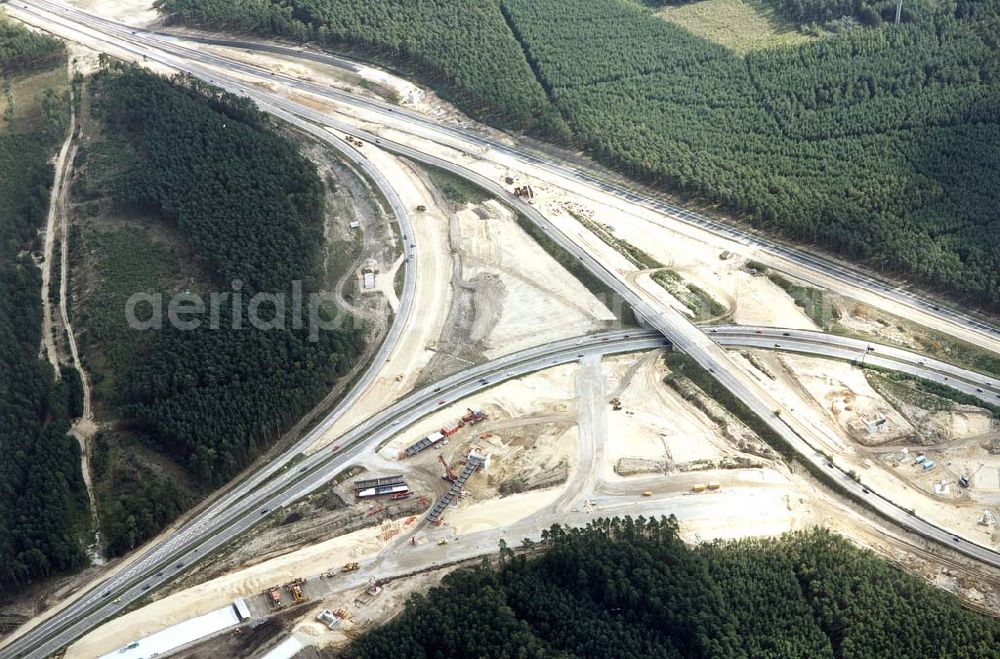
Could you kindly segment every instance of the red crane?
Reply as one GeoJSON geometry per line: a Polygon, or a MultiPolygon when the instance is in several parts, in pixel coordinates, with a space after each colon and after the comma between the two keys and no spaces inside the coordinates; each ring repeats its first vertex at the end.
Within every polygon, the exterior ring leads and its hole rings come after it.
{"type": "Polygon", "coordinates": [[[450,482],[456,482],[457,478],[450,468],[448,464],[443,457],[439,455],[439,459],[443,466],[445,470],[444,479],[450,482]]]}

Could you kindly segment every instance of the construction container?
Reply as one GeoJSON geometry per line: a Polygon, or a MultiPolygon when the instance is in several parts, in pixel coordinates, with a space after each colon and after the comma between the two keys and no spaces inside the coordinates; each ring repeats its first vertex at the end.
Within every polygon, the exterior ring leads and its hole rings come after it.
{"type": "Polygon", "coordinates": [[[695,492],[701,492],[705,491],[707,486],[704,484],[697,484],[692,487],[692,491],[695,492]]]}
{"type": "Polygon", "coordinates": [[[419,453],[443,439],[444,435],[439,432],[434,432],[405,449],[405,454],[408,456],[412,456],[419,453]]]}
{"type": "Polygon", "coordinates": [[[935,464],[932,460],[927,460],[922,463],[922,467],[924,471],[926,471],[934,468],[935,464]]]}
{"type": "Polygon", "coordinates": [[[915,458],[914,463],[917,464],[921,464],[926,460],[926,456],[922,455],[920,455],[915,458]]]}
{"type": "Polygon", "coordinates": [[[449,422],[443,426],[440,430],[440,432],[443,436],[447,437],[457,433],[461,426],[458,422],[449,422]]]}
{"type": "Polygon", "coordinates": [[[717,490],[721,487],[720,483],[716,482],[710,482],[707,486],[709,490],[717,490]]]}

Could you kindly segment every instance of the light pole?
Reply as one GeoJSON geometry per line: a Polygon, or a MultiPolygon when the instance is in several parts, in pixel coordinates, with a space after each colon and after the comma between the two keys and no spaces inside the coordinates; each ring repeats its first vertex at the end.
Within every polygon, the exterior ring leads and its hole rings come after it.
{"type": "Polygon", "coordinates": [[[895,18],[895,24],[898,25],[900,24],[901,16],[902,0],[897,0],[897,4],[895,18]]]}

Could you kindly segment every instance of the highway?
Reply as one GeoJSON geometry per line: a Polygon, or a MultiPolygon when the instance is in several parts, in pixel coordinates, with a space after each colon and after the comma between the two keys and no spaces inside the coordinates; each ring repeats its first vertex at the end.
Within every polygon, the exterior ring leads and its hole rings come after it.
{"type": "MultiPolygon", "coordinates": [[[[269,477],[253,478],[259,487],[241,498],[226,496],[228,507],[223,513],[220,506],[198,526],[186,527],[172,537],[154,562],[145,562],[98,589],[94,589],[60,614],[57,620],[48,620],[7,647],[12,656],[46,656],[179,571],[178,564],[186,565],[234,538],[273,508],[302,496],[327,481],[354,458],[439,405],[473,394],[485,385],[479,383],[483,377],[490,383],[557,363],[579,359],[581,355],[641,349],[642,341],[661,341],[623,336],[620,340],[573,346],[536,348],[541,353],[492,371],[501,360],[459,374],[441,383],[439,393],[430,388],[415,393],[352,429],[343,437],[339,454],[316,454],[290,469],[269,467],[269,477]]],[[[357,129],[352,125],[257,88],[165,52],[161,44],[137,45],[146,36],[116,33],[83,12],[64,11],[62,5],[34,0],[27,4],[51,7],[68,17],[65,28],[105,42],[110,48],[128,51],[191,74],[257,101],[263,108],[313,132],[324,125],[374,143],[397,154],[446,169],[487,189],[544,229],[554,241],[576,257],[632,306],[638,316],[713,374],[797,450],[803,460],[828,471],[836,485],[858,499],[867,499],[870,505],[901,525],[993,565],[1000,565],[997,553],[965,541],[955,541],[950,533],[913,516],[863,488],[844,473],[828,466],[825,459],[809,441],[817,430],[804,426],[788,414],[776,415],[777,404],[759,384],[732,362],[725,349],[674,309],[660,309],[635,292],[616,272],[610,271],[548,221],[535,208],[513,197],[504,187],[465,168],[357,129]]],[[[45,23],[61,21],[43,15],[45,23]]]]}
{"type": "MultiPolygon", "coordinates": [[[[133,573],[129,580],[114,580],[95,589],[78,602],[83,613],[75,625],[59,630],[46,640],[47,623],[23,636],[10,648],[11,656],[41,656],[62,646],[126,607],[131,602],[179,574],[183,569],[244,533],[274,510],[300,499],[330,480],[354,460],[446,404],[465,399],[499,383],[538,370],[595,356],[654,349],[664,347],[663,336],[652,330],[622,330],[575,339],[569,339],[506,356],[460,373],[413,393],[355,427],[337,441],[342,447],[338,452],[326,451],[315,454],[284,470],[242,502],[217,518],[203,534],[181,534],[181,546],[155,563],[133,573]],[[42,641],[36,653],[24,655],[16,651],[21,645],[42,641]]],[[[822,357],[841,349],[844,338],[795,330],[763,328],[719,327],[734,346],[749,343],[766,333],[765,341],[788,332],[809,335],[796,350],[822,357]]],[[[897,362],[887,355],[883,360],[932,380],[936,372],[932,367],[920,367],[921,356],[903,351],[903,359],[897,362]]],[[[975,381],[980,375],[945,365],[956,376],[975,381]]],[[[963,545],[955,549],[973,549],[972,545],[963,545]]],[[[63,615],[72,615],[76,609],[70,609],[63,615]]],[[[421,434],[414,428],[414,438],[421,434]]]]}
{"type": "MultiPolygon", "coordinates": [[[[586,184],[680,222],[724,236],[861,288],[877,291],[885,297],[964,327],[978,329],[986,335],[1000,336],[1000,329],[962,310],[944,307],[900,286],[886,283],[850,267],[713,220],[702,215],[652,198],[606,180],[586,168],[567,166],[486,137],[476,132],[436,121],[424,115],[390,103],[356,95],[183,46],[184,41],[264,52],[321,63],[356,72],[360,69],[357,64],[343,57],[303,49],[243,40],[174,34],[136,29],[90,15],[90,19],[117,33],[121,38],[155,39],[165,51],[256,77],[265,77],[350,105],[361,107],[380,115],[387,123],[400,121],[429,130],[433,134],[453,137],[440,143],[480,155],[475,147],[485,148],[586,184]]],[[[30,3],[58,10],[63,5],[43,0],[30,0],[30,3]]],[[[70,10],[77,15],[87,14],[70,10]]]]}
{"type": "Polygon", "coordinates": [[[107,619],[114,616],[154,588],[172,579],[196,561],[219,549],[264,519],[272,511],[297,500],[328,482],[360,456],[367,453],[443,405],[465,399],[500,382],[556,365],[573,362],[589,355],[603,355],[664,347],[663,336],[632,337],[629,330],[577,339],[569,339],[502,357],[454,375],[411,394],[353,428],[338,439],[340,450],[318,452],[281,471],[221,514],[215,516],[195,533],[184,529],[170,537],[176,540],[170,550],[158,552],[156,561],[143,561],[141,569],[130,569],[127,577],[119,575],[95,587],[57,615],[43,622],[0,649],[3,657],[45,657],[55,652],[107,619]]]}
{"type": "MultiPolygon", "coordinates": [[[[845,265],[711,219],[697,213],[663,202],[601,178],[588,169],[560,164],[518,148],[493,140],[473,131],[442,123],[421,114],[393,104],[355,95],[320,84],[303,80],[181,45],[184,40],[284,55],[357,71],[358,65],[342,57],[270,44],[210,37],[188,37],[134,28],[49,0],[23,0],[11,6],[38,7],[115,36],[114,46],[157,61],[163,61],[157,54],[169,53],[183,60],[196,61],[257,78],[278,82],[380,115],[381,119],[397,128],[421,128],[418,135],[487,160],[490,151],[539,168],[615,196],[627,202],[680,222],[751,246],[835,281],[849,284],[855,288],[878,292],[882,297],[967,330],[973,330],[993,342],[1000,336],[1000,328],[960,309],[943,306],[899,285],[885,282],[845,265]],[[128,47],[133,43],[141,46],[138,50],[128,47]]],[[[163,62],[175,68],[178,62],[163,62]]],[[[348,125],[344,132],[352,132],[348,125]]]]}
{"type": "Polygon", "coordinates": [[[706,328],[710,336],[721,345],[728,347],[746,347],[793,352],[854,362],[864,361],[867,365],[903,372],[948,386],[993,405],[1000,405],[1000,379],[963,368],[907,350],[870,341],[815,331],[766,327],[740,326],[720,326],[706,328]]]}

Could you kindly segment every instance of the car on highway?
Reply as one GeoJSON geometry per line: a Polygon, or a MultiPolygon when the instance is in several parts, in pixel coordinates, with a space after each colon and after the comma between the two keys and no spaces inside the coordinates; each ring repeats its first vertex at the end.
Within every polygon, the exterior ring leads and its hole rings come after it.
{"type": "Polygon", "coordinates": [[[787,337],[791,335],[790,334],[789,332],[783,332],[782,335],[783,336],[787,337]]]}
{"type": "Polygon", "coordinates": [[[438,406],[444,405],[447,402],[444,400],[439,400],[437,403],[438,406]]]}
{"type": "Polygon", "coordinates": [[[160,571],[155,574],[156,577],[162,577],[164,573],[161,571],[160,571]]]}
{"type": "Polygon", "coordinates": [[[143,590],[147,590],[151,587],[150,584],[146,583],[148,584],[144,584],[142,588],[143,590]]]}
{"type": "Polygon", "coordinates": [[[774,346],[774,347],[779,348],[781,347],[779,343],[775,343],[774,346]]]}
{"type": "Polygon", "coordinates": [[[262,515],[266,514],[269,512],[269,508],[265,508],[260,511],[261,516],[262,515]]]}

